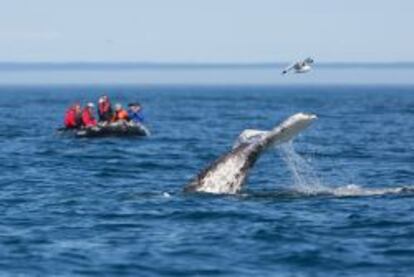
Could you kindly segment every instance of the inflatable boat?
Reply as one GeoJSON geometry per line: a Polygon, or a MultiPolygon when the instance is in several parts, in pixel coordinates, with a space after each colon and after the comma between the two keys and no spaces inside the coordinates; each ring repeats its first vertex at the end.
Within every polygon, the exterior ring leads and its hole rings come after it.
{"type": "Polygon", "coordinates": [[[143,124],[128,122],[115,122],[117,123],[102,124],[98,124],[98,126],[86,128],[78,129],[68,129],[64,128],[57,131],[67,134],[68,133],[72,134],[76,137],[82,138],[97,137],[104,137],[117,136],[121,137],[134,136],[149,136],[150,134],[149,130],[143,124]]]}

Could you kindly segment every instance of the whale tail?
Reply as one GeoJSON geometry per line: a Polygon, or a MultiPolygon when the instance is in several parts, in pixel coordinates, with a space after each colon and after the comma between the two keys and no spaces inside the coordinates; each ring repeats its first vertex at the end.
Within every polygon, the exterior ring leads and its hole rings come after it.
{"type": "Polygon", "coordinates": [[[265,147],[272,147],[277,146],[288,141],[292,139],[300,132],[307,127],[318,117],[314,114],[298,113],[287,119],[279,125],[272,130],[268,131],[252,129],[247,129],[242,132],[236,140],[233,146],[233,150],[244,143],[251,144],[263,142],[270,144],[265,147]]]}
{"type": "Polygon", "coordinates": [[[236,140],[233,145],[233,149],[234,149],[241,145],[246,143],[249,144],[260,141],[263,137],[264,136],[270,132],[268,131],[252,129],[246,129],[240,134],[236,140]]]}
{"type": "Polygon", "coordinates": [[[244,130],[237,140],[234,149],[223,155],[203,170],[186,185],[184,189],[185,192],[203,192],[221,194],[232,194],[240,192],[250,170],[262,153],[271,147],[278,145],[293,139],[296,135],[311,124],[317,117],[311,114],[297,113],[284,121],[276,127],[269,131],[253,130],[244,130]]]}

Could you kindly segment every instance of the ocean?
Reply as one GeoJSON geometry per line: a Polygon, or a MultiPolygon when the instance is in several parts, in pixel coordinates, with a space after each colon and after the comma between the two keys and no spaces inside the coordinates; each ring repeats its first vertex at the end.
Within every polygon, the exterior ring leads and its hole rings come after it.
{"type": "Polygon", "coordinates": [[[348,82],[339,78],[334,82],[317,82],[312,79],[294,84],[256,81],[225,84],[202,83],[184,84],[181,79],[174,84],[74,82],[74,77],[58,81],[43,76],[42,83],[23,78],[19,85],[18,72],[11,72],[15,79],[3,77],[0,89],[0,227],[0,276],[111,276],[115,275],[138,276],[410,276],[414,274],[414,132],[414,85],[411,79],[387,75],[390,82],[348,82]],[[296,112],[315,113],[319,118],[291,143],[269,151],[261,157],[253,169],[242,193],[237,195],[218,195],[186,194],[181,191],[186,183],[206,166],[231,148],[239,133],[247,128],[269,129],[296,112]],[[108,94],[113,103],[141,102],[152,136],[145,138],[106,138],[82,139],[60,135],[56,129],[62,126],[64,111],[74,101],[96,101],[101,94],[108,94]]]}

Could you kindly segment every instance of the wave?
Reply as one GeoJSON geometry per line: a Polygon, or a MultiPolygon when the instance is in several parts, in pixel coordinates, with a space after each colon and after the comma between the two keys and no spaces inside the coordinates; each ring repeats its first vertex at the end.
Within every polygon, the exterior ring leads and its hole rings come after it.
{"type": "Polygon", "coordinates": [[[256,198],[275,199],[282,200],[297,199],[316,198],[320,197],[333,198],[370,197],[390,196],[391,195],[409,197],[414,197],[414,185],[392,187],[370,188],[365,187],[354,184],[350,184],[346,185],[333,188],[327,188],[310,191],[311,190],[291,189],[282,188],[273,190],[257,191],[249,190],[239,195],[243,198],[256,198]]]}

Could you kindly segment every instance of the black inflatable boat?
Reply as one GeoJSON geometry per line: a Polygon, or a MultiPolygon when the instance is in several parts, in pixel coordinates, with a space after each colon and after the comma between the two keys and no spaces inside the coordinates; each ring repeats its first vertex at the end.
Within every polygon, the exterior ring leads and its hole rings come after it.
{"type": "Polygon", "coordinates": [[[99,124],[95,127],[84,128],[80,129],[68,129],[64,128],[58,129],[59,132],[65,134],[70,134],[76,137],[84,138],[95,137],[104,137],[117,136],[121,137],[130,136],[149,136],[150,134],[149,130],[142,124],[135,123],[129,122],[117,122],[115,123],[103,124],[99,124]]]}

